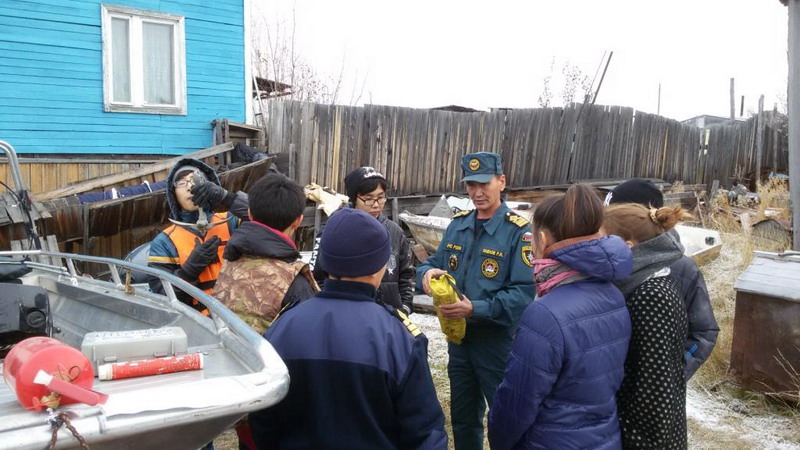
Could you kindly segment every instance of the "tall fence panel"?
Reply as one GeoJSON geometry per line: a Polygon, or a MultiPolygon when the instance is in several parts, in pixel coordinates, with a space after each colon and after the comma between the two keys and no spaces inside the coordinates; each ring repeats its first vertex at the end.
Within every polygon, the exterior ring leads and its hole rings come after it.
{"type": "MultiPolygon", "coordinates": [[[[461,191],[459,160],[463,154],[479,151],[497,152],[502,155],[509,186],[518,187],[563,184],[580,179],[618,179],[634,177],[651,177],[691,184],[709,184],[717,178],[725,185],[734,177],[754,177],[757,162],[756,135],[758,128],[756,118],[705,130],[656,115],[638,112],[628,107],[573,104],[564,108],[502,110],[484,113],[466,113],[374,105],[360,107],[327,105],[274,100],[267,103],[267,133],[270,152],[289,152],[295,178],[302,184],[313,182],[342,191],[344,176],[356,166],[373,165],[385,174],[395,195],[406,195],[461,191]]],[[[763,131],[762,166],[785,171],[787,159],[781,145],[776,145],[773,121],[767,121],[763,131]]]]}

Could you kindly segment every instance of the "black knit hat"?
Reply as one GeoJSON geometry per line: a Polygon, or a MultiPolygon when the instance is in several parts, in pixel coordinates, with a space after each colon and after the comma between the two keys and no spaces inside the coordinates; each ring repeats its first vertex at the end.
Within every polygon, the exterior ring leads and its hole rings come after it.
{"type": "Polygon", "coordinates": [[[651,181],[637,178],[626,181],[618,185],[610,191],[605,200],[605,205],[624,203],[636,203],[648,207],[661,208],[664,204],[664,199],[661,190],[651,181]]]}
{"type": "Polygon", "coordinates": [[[356,168],[345,177],[345,191],[351,202],[355,205],[357,194],[361,191],[361,187],[364,182],[371,179],[378,179],[382,180],[385,186],[386,182],[386,178],[379,172],[375,168],[367,166],[356,168]]]}
{"type": "Polygon", "coordinates": [[[327,222],[321,239],[318,257],[321,268],[331,275],[342,277],[358,277],[377,273],[389,260],[391,249],[390,238],[386,227],[370,215],[360,210],[352,208],[345,208],[333,214],[327,222]]]}

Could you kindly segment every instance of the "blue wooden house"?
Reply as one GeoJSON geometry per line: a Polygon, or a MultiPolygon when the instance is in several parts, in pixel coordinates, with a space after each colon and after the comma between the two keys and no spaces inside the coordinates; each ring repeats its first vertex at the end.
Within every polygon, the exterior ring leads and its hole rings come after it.
{"type": "Polygon", "coordinates": [[[39,0],[1,0],[0,5],[0,140],[9,141],[20,153],[88,155],[176,155],[212,146],[212,120],[224,118],[245,123],[251,113],[251,78],[249,61],[248,0],[39,0]]]}

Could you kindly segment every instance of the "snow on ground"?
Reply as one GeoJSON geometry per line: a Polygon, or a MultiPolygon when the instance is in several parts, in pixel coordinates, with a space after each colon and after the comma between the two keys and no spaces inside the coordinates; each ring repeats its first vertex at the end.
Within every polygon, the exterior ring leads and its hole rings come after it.
{"type": "Polygon", "coordinates": [[[687,417],[690,422],[694,422],[702,430],[690,433],[690,447],[695,448],[724,448],[722,442],[705,439],[705,436],[712,436],[716,435],[725,438],[725,444],[735,443],[734,447],[757,449],[784,450],[800,450],[800,445],[786,440],[781,437],[788,428],[794,426],[793,421],[785,417],[778,416],[748,415],[746,408],[740,401],[719,395],[710,394],[695,386],[690,385],[687,391],[687,417]]]}
{"type": "Polygon", "coordinates": [[[441,330],[440,324],[438,318],[434,315],[415,313],[410,318],[412,322],[416,324],[429,340],[428,353],[430,365],[446,365],[448,358],[447,346],[444,335],[441,330]]]}

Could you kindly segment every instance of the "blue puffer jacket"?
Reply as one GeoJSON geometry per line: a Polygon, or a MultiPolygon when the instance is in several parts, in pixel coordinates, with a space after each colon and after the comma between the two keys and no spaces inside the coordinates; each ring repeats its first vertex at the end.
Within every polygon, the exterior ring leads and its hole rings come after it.
{"type": "Polygon", "coordinates": [[[620,238],[612,236],[574,244],[553,252],[550,257],[591,278],[558,286],[529,305],[519,323],[503,380],[496,393],[489,420],[489,439],[493,449],[621,449],[621,441],[615,394],[621,384],[631,330],[630,318],[622,294],[611,282],[626,278],[632,270],[632,253],[620,238]]]}

